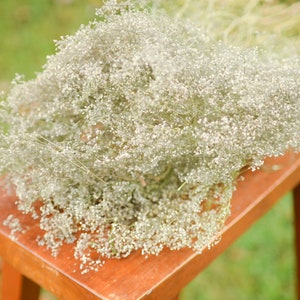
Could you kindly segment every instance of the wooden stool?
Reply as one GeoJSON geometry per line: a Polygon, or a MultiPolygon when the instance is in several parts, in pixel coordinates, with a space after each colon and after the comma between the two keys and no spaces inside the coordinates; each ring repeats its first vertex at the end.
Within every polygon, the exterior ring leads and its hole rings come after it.
{"type": "MultiPolygon", "coordinates": [[[[64,245],[57,258],[53,258],[47,249],[37,246],[36,237],[41,234],[38,224],[28,216],[21,213],[17,210],[14,204],[16,197],[6,195],[6,191],[1,191],[0,204],[0,254],[5,262],[3,268],[2,300],[37,300],[40,286],[50,291],[62,300],[105,299],[123,300],[150,299],[162,300],[169,299],[176,299],[180,290],[211,262],[227,248],[257,220],[265,214],[280,197],[294,188],[296,243],[296,252],[298,259],[300,255],[300,155],[287,154],[282,159],[267,159],[264,170],[253,172],[249,171],[244,175],[245,180],[239,182],[232,200],[232,216],[227,220],[220,242],[210,250],[204,249],[202,254],[198,255],[188,249],[177,251],[164,250],[159,256],[150,256],[147,260],[139,253],[134,253],[127,258],[119,260],[115,259],[108,260],[98,272],[92,272],[82,275],[79,269],[79,264],[73,257],[72,245],[64,245]],[[11,213],[22,220],[22,224],[26,223],[28,229],[25,234],[18,235],[18,241],[12,241],[9,237],[9,229],[3,226],[3,222],[11,213]]],[[[297,260],[298,279],[300,276],[300,264],[297,260]]],[[[298,299],[300,299],[300,290],[298,286],[298,299]]]]}

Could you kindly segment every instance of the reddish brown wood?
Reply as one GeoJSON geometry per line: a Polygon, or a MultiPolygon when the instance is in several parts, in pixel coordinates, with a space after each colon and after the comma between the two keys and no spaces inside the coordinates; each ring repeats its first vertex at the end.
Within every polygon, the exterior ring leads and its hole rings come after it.
{"type": "Polygon", "coordinates": [[[3,264],[2,271],[3,275],[2,290],[2,299],[20,300],[21,295],[22,283],[22,275],[8,264],[4,262],[3,264]]]}
{"type": "Polygon", "coordinates": [[[72,245],[65,245],[57,258],[53,258],[48,250],[42,247],[38,247],[36,243],[36,236],[41,234],[38,224],[29,217],[17,211],[14,204],[15,196],[8,195],[2,190],[0,200],[0,255],[20,272],[57,296],[62,300],[101,299],[126,299],[130,300],[143,299],[173,299],[186,284],[192,279],[242,234],[258,219],[271,208],[276,201],[288,191],[292,189],[300,183],[300,154],[298,155],[287,155],[279,160],[269,160],[266,164],[265,171],[246,172],[244,181],[239,182],[232,200],[232,214],[224,228],[221,241],[210,250],[204,249],[202,254],[198,255],[189,249],[184,249],[180,251],[172,251],[165,249],[159,256],[152,256],[146,259],[138,252],[134,253],[127,258],[119,260],[115,259],[108,260],[104,266],[97,273],[91,272],[84,275],[80,273],[78,263],[73,257],[72,245]],[[9,237],[9,230],[2,223],[10,213],[20,218],[22,223],[27,225],[28,229],[26,234],[20,235],[15,243],[9,237]],[[275,171],[269,166],[273,164],[281,164],[279,170],[275,171]]]}
{"type": "Polygon", "coordinates": [[[3,300],[7,299],[12,300],[38,300],[39,296],[40,287],[35,283],[21,274],[21,273],[7,263],[3,262],[2,273],[3,278],[2,287],[2,298],[3,300]]]}
{"type": "Polygon", "coordinates": [[[300,300],[300,250],[300,183],[294,190],[294,214],[295,236],[295,240],[296,260],[296,267],[297,283],[296,287],[297,295],[297,299],[300,300]]]}

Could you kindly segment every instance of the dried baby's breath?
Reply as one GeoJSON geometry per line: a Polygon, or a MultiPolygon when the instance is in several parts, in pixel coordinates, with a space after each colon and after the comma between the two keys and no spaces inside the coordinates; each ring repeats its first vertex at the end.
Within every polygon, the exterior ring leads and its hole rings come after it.
{"type": "Polygon", "coordinates": [[[35,79],[28,81],[16,78],[1,111],[1,116],[9,126],[9,130],[1,135],[1,170],[16,187],[19,208],[27,213],[34,212],[35,201],[42,201],[39,216],[40,227],[46,231],[40,242],[52,249],[53,254],[57,255],[62,244],[74,242],[75,256],[95,270],[105,258],[126,256],[140,248],[144,255],[157,254],[165,247],[176,249],[187,247],[200,251],[214,242],[230,212],[230,201],[236,177],[245,164],[254,169],[261,166],[264,156],[279,156],[289,149],[299,150],[300,108],[300,59],[280,60],[264,55],[255,49],[244,50],[211,41],[201,30],[182,21],[176,21],[159,12],[111,3],[99,11],[96,20],[80,28],[75,35],[66,37],[56,43],[56,54],[49,58],[43,70],[35,79]]]}
{"type": "Polygon", "coordinates": [[[13,240],[17,240],[17,236],[20,234],[25,233],[26,231],[22,226],[18,218],[14,217],[13,215],[9,215],[5,220],[3,223],[6,226],[10,229],[10,238],[13,240]]]}

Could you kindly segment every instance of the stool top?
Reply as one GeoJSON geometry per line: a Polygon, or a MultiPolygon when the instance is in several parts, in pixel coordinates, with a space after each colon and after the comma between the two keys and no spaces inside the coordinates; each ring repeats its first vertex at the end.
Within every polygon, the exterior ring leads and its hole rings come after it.
{"type": "Polygon", "coordinates": [[[74,258],[72,244],[63,245],[57,258],[51,257],[51,251],[42,246],[38,246],[36,240],[42,233],[38,223],[29,216],[23,214],[15,207],[16,196],[7,194],[5,190],[0,190],[0,256],[23,274],[62,299],[80,300],[85,299],[126,299],[130,300],[139,299],[173,299],[181,289],[243,233],[258,219],[271,208],[280,197],[300,183],[300,154],[288,154],[278,159],[267,159],[262,170],[253,172],[247,171],[243,176],[245,180],[239,181],[232,200],[231,215],[227,221],[220,242],[209,250],[205,248],[200,256],[189,249],[185,249],[178,251],[163,250],[158,256],[149,256],[147,259],[138,252],[133,253],[129,257],[122,259],[109,259],[97,272],[91,271],[83,275],[79,267],[80,263],[74,258]],[[10,229],[3,225],[3,221],[11,214],[18,218],[23,228],[26,228],[26,233],[20,234],[16,233],[17,240],[13,241],[10,237],[10,229]]]}

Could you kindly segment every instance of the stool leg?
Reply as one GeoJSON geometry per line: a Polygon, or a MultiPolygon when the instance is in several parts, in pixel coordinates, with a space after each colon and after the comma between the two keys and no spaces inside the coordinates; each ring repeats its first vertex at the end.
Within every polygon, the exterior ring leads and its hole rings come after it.
{"type": "Polygon", "coordinates": [[[40,287],[35,283],[20,273],[4,261],[2,272],[2,300],[38,300],[40,287]]]}
{"type": "Polygon", "coordinates": [[[297,292],[297,299],[300,300],[300,183],[294,190],[293,192],[294,196],[294,214],[295,234],[295,240],[296,260],[296,272],[297,278],[296,282],[297,286],[296,290],[297,292]]]}

